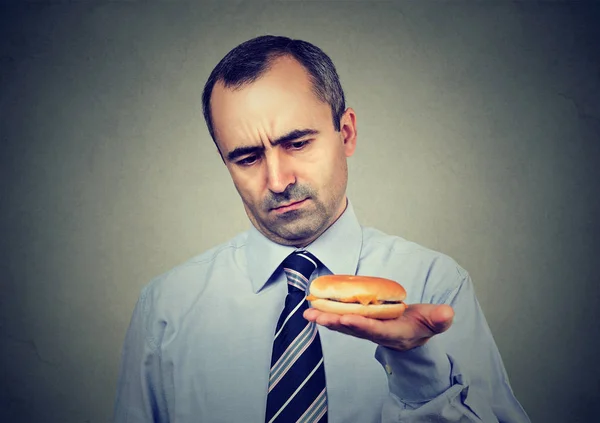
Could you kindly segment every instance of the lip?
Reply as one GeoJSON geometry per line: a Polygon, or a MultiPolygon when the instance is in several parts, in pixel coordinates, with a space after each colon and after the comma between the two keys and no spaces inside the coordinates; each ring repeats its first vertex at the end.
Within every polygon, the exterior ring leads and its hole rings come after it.
{"type": "Polygon", "coordinates": [[[288,205],[281,206],[273,209],[271,210],[277,213],[284,213],[288,211],[294,210],[302,206],[308,199],[308,198],[303,200],[287,204],[288,205]]]}

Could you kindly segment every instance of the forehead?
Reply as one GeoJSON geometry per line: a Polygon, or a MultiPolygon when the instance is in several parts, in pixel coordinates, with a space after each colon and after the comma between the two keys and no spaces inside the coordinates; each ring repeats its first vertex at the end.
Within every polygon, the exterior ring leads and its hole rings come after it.
{"type": "Polygon", "coordinates": [[[302,128],[324,129],[324,125],[331,124],[331,110],[329,104],[323,102],[314,94],[312,81],[309,74],[302,65],[292,58],[286,56],[275,60],[268,71],[257,80],[238,89],[227,88],[220,82],[215,85],[211,98],[211,110],[215,135],[222,150],[226,152],[240,145],[255,145],[266,139],[272,140],[295,129],[302,128]]]}

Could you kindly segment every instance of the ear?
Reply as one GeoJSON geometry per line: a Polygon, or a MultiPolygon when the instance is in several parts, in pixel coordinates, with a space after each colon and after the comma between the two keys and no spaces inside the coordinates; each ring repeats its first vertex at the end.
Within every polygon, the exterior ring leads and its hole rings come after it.
{"type": "Polygon", "coordinates": [[[357,133],[356,120],[356,114],[352,108],[347,108],[340,120],[340,131],[344,145],[344,149],[346,157],[349,157],[353,155],[356,148],[357,133]]]}

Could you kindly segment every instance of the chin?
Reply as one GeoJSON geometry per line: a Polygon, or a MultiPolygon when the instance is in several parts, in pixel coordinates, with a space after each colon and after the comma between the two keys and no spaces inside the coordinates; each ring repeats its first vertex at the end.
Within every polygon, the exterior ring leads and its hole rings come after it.
{"type": "Polygon", "coordinates": [[[280,237],[292,242],[307,240],[313,239],[316,235],[320,234],[324,224],[324,222],[312,222],[304,220],[300,222],[298,221],[288,223],[290,224],[279,225],[273,228],[273,232],[277,234],[280,237]]]}

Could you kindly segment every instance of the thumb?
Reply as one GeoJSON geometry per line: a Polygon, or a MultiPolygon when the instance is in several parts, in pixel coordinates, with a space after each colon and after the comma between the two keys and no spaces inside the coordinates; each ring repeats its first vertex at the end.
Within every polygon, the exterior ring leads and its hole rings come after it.
{"type": "Polygon", "coordinates": [[[454,311],[452,307],[448,305],[442,304],[444,305],[439,305],[434,308],[431,313],[430,316],[431,329],[437,334],[444,332],[449,329],[452,323],[454,316],[454,311]]]}

